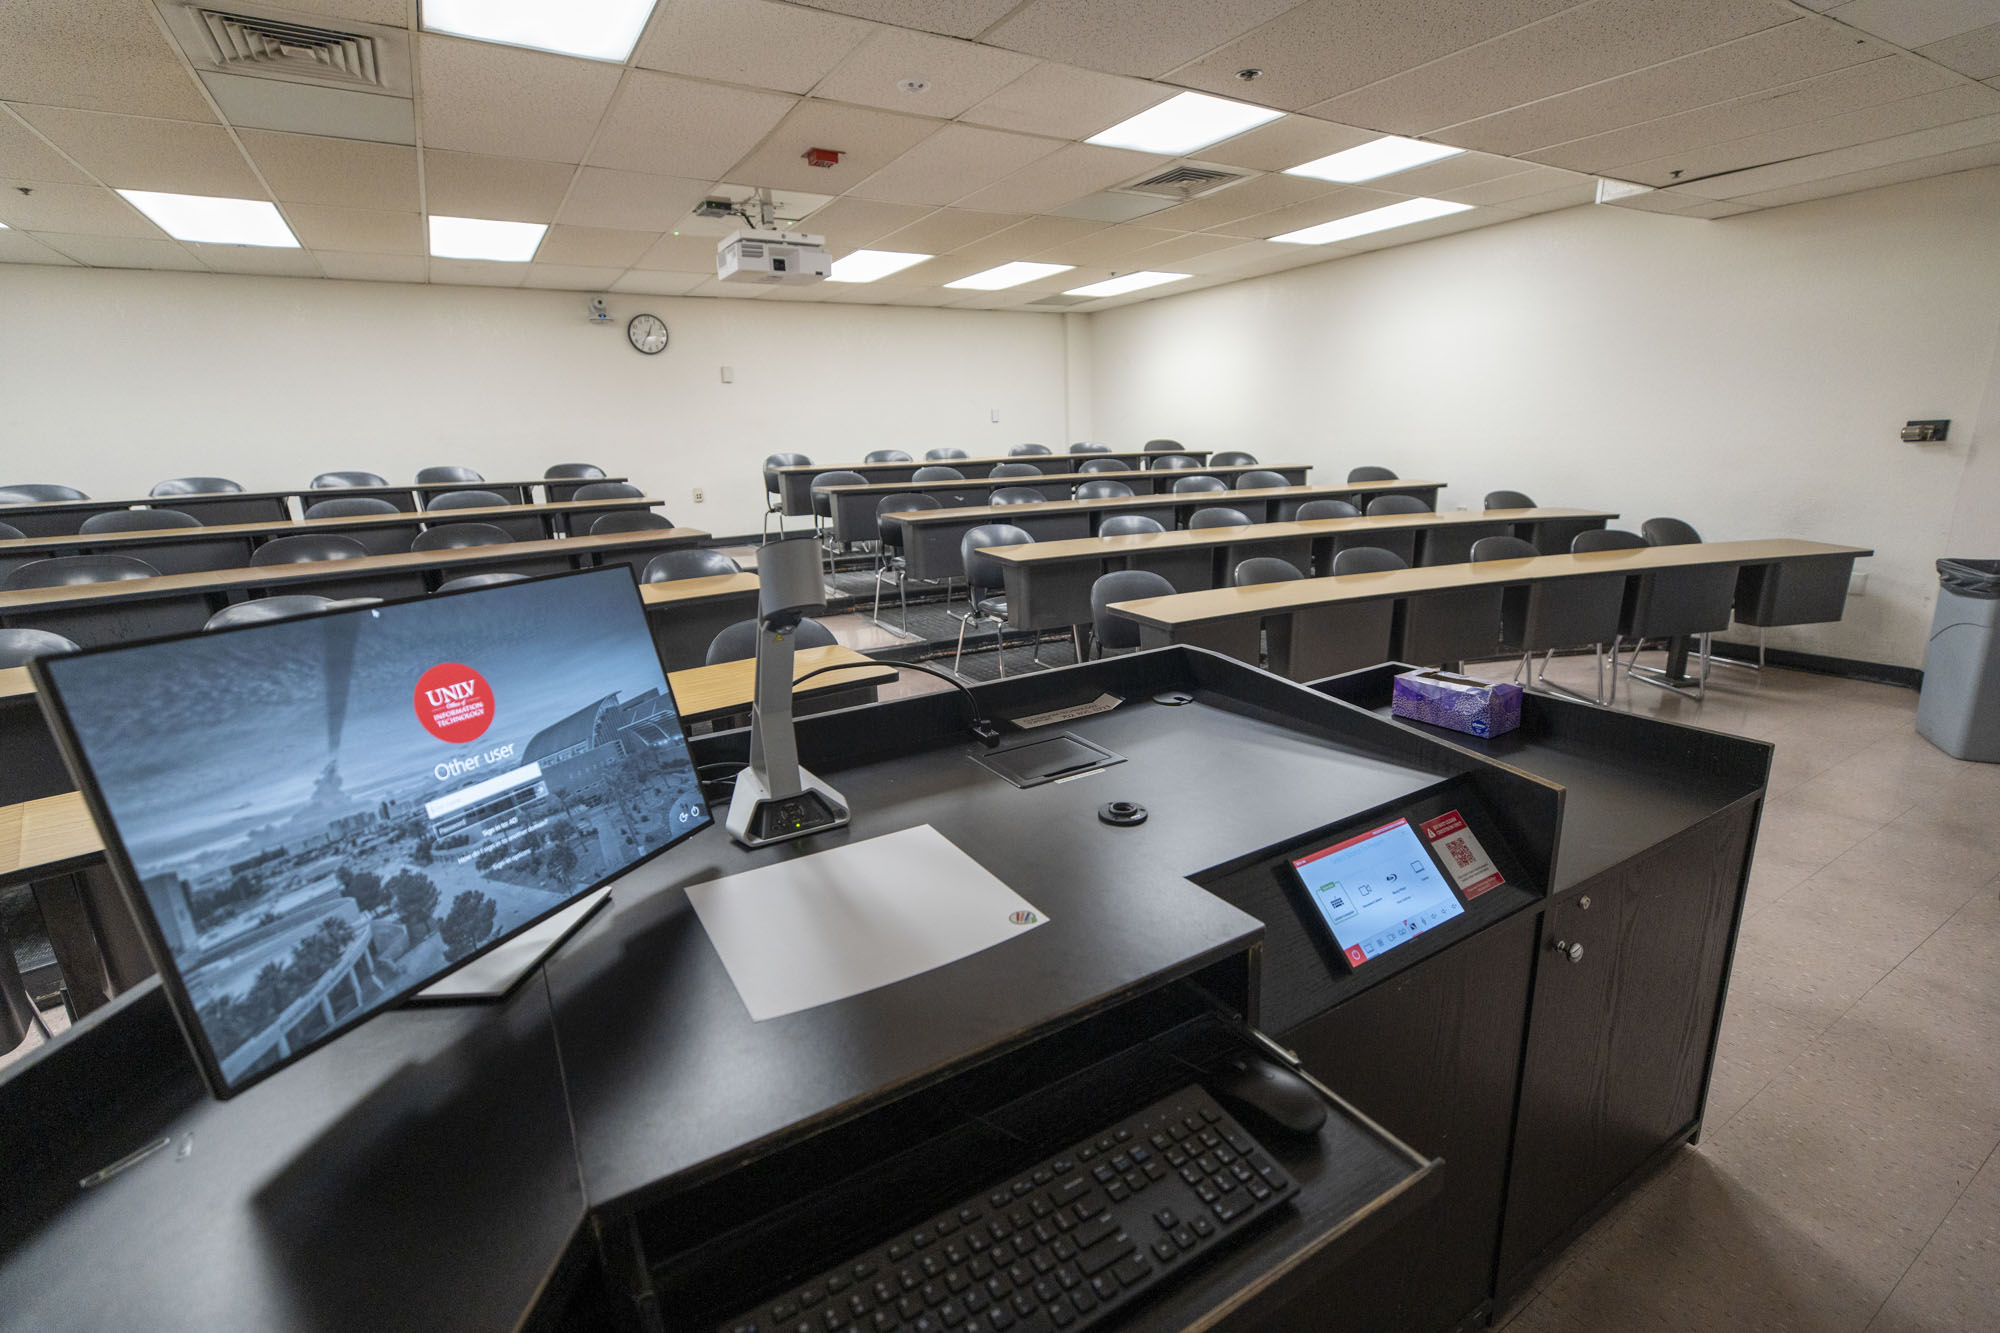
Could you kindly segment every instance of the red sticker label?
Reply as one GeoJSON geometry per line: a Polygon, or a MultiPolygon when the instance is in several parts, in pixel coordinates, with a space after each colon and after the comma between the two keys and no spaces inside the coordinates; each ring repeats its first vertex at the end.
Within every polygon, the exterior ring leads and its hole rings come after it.
{"type": "Polygon", "coordinates": [[[442,663],[427,670],[417,683],[414,695],[414,705],[419,722],[433,735],[449,743],[462,744],[478,740],[491,725],[494,714],[494,701],[491,689],[484,677],[470,667],[459,663],[442,663]]]}

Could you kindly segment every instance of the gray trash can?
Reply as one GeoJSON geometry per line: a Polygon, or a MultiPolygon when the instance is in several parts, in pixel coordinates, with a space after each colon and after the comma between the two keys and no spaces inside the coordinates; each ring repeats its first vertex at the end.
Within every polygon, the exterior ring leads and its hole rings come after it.
{"type": "Polygon", "coordinates": [[[1927,653],[1916,723],[1917,732],[1946,753],[1969,761],[2000,762],[2000,560],[1943,559],[1937,562],[1941,585],[1927,653]]]}

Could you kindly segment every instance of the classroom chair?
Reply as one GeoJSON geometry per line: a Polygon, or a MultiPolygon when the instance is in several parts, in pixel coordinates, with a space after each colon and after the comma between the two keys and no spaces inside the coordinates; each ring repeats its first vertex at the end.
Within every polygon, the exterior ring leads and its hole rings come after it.
{"type": "MultiPolygon", "coordinates": [[[[705,661],[707,665],[752,659],[756,656],[760,621],[752,619],[734,623],[726,627],[713,638],[706,652],[705,661]]],[[[833,633],[818,621],[810,618],[801,618],[792,634],[794,650],[837,645],[837,641],[833,633]]]]}
{"type": "Polygon", "coordinates": [[[787,467],[812,465],[810,458],[799,452],[781,452],[768,455],[761,466],[767,494],[767,505],[763,520],[762,534],[767,536],[771,519],[777,516],[781,533],[783,529],[782,481],[776,469],[787,467]]]}
{"type": "Polygon", "coordinates": [[[454,592],[526,580],[528,575],[512,572],[486,572],[460,576],[441,582],[435,593],[454,592]]]}
{"type": "Polygon", "coordinates": [[[1011,447],[1008,452],[1012,456],[1026,456],[1051,455],[1054,451],[1048,446],[1035,443],[1025,443],[1011,447]]]}
{"type": "Polygon", "coordinates": [[[486,479],[478,472],[468,467],[444,465],[421,468],[416,474],[415,480],[418,485],[439,484],[482,484],[486,479]]]}
{"type": "Polygon", "coordinates": [[[1523,509],[1536,507],[1533,500],[1524,493],[1518,491],[1502,489],[1489,492],[1484,496],[1483,507],[1488,510],[1501,509],[1523,509]]]}
{"type": "Polygon", "coordinates": [[[473,548],[512,543],[515,539],[505,530],[491,523],[466,521],[437,524],[427,528],[412,541],[409,549],[413,552],[425,552],[473,548]]]}
{"type": "Polygon", "coordinates": [[[643,584],[698,578],[723,576],[742,572],[738,562],[721,551],[697,548],[690,548],[664,552],[647,562],[640,580],[643,584]]]}
{"type": "Polygon", "coordinates": [[[864,462],[870,464],[902,463],[913,462],[912,456],[906,451],[894,449],[884,449],[869,452],[864,458],[864,462]]]}
{"type": "MultiPolygon", "coordinates": [[[[1507,587],[1502,595],[1501,642],[1521,656],[1514,678],[1536,688],[1605,705],[1615,700],[1618,644],[1626,575],[1617,572],[1507,587]],[[1555,650],[1593,644],[1598,661],[1597,693],[1591,697],[1544,679],[1555,650]],[[1607,646],[1614,666],[1607,694],[1605,670],[1607,646]],[[1533,660],[1538,653],[1543,655],[1539,670],[1533,660]]],[[[1536,557],[1541,554],[1530,542],[1511,536],[1492,536],[1480,540],[1471,547],[1474,563],[1536,557]]]]}
{"type": "Polygon", "coordinates": [[[1075,470],[1080,473],[1089,473],[1130,472],[1134,470],[1129,463],[1121,459],[1091,459],[1077,466],[1075,470]]]}
{"type": "Polygon", "coordinates": [[[1232,572],[1230,586],[1236,587],[1301,580],[1307,576],[1289,561],[1276,557],[1263,556],[1239,561],[1232,572]]]}
{"type": "Polygon", "coordinates": [[[1164,525],[1150,515],[1126,514],[1116,514],[1105,517],[1099,525],[1097,535],[1109,537],[1158,533],[1165,531],[1164,525]]]}
{"type": "Polygon", "coordinates": [[[18,504],[86,500],[91,498],[81,490],[57,484],[17,483],[0,486],[0,504],[18,504]]]}
{"type": "Polygon", "coordinates": [[[1193,530],[1221,527],[1248,526],[1252,521],[1243,511],[1227,506],[1213,506],[1197,509],[1189,518],[1188,529],[1193,530]]]}
{"type": "Polygon", "coordinates": [[[1361,466],[1350,469],[1346,480],[1350,483],[1397,480],[1398,474],[1387,468],[1376,466],[1361,466]]]}
{"type": "MultiPolygon", "coordinates": [[[[372,555],[396,554],[406,552],[420,527],[415,522],[408,524],[387,524],[349,530],[346,535],[359,542],[372,555]]],[[[307,519],[354,517],[399,513],[398,507],[386,500],[372,497],[346,497],[318,501],[306,507],[303,515],[307,519]]]]}
{"type": "Polygon", "coordinates": [[[1106,572],[1093,582],[1090,595],[1092,618],[1093,656],[1102,657],[1107,650],[1137,649],[1140,645],[1142,632],[1136,622],[1111,614],[1108,608],[1113,603],[1174,594],[1176,589],[1163,575],[1149,570],[1128,569],[1106,572]]]}
{"type": "Polygon", "coordinates": [[[244,489],[241,484],[227,478],[198,476],[168,479],[156,483],[149,492],[149,496],[156,498],[189,495],[233,493],[241,493],[244,489]]]}
{"type": "Polygon", "coordinates": [[[950,613],[961,622],[952,670],[959,673],[965,635],[969,625],[990,623],[996,626],[995,652],[1000,676],[1005,678],[1004,637],[1008,612],[1003,573],[999,563],[983,553],[986,547],[1033,543],[1033,537],[1021,528],[1007,524],[986,524],[971,529],[961,537],[961,561],[966,574],[969,609],[966,613],[950,613]]]}
{"type": "Polygon", "coordinates": [[[335,471],[318,474],[309,484],[309,489],[331,489],[384,487],[389,485],[383,476],[364,471],[335,471]]]}
{"type": "Polygon", "coordinates": [[[1173,493],[1180,494],[1213,493],[1225,492],[1229,489],[1228,484],[1216,477],[1205,475],[1194,475],[1175,479],[1172,486],[1173,493]]]}
{"type": "Polygon", "coordinates": [[[1268,470],[1253,470],[1239,475],[1235,483],[1236,489],[1265,489],[1290,485],[1283,474],[1268,470]]]}
{"type": "Polygon", "coordinates": [[[81,646],[67,637],[44,630],[26,627],[0,628],[0,668],[20,667],[35,657],[61,655],[79,651],[81,646]]]}
{"type": "Polygon", "coordinates": [[[1048,497],[1039,490],[1031,487],[1013,486],[1000,488],[991,492],[988,498],[988,505],[1022,505],[1047,503],[1048,497]]]}
{"type": "Polygon", "coordinates": [[[248,624],[281,621],[333,609],[345,604],[335,599],[314,594],[286,594],[253,599],[223,608],[208,619],[202,628],[206,632],[248,624]]]}
{"type": "Polygon", "coordinates": [[[1253,466],[1260,460],[1248,453],[1239,451],[1225,451],[1211,456],[1209,461],[1210,465],[1220,467],[1253,466]]]}
{"type": "Polygon", "coordinates": [[[960,481],[965,479],[963,472],[956,468],[939,465],[929,465],[915,469],[911,480],[920,483],[960,481]]]}
{"type": "Polygon", "coordinates": [[[1132,487],[1122,482],[1113,480],[1095,480],[1079,484],[1075,489],[1074,497],[1079,500],[1091,500],[1130,497],[1135,494],[1132,487]]]}
{"type": "Polygon", "coordinates": [[[600,515],[593,520],[589,529],[590,536],[611,535],[633,532],[670,529],[673,525],[670,518],[652,511],[619,511],[600,515]]]}
{"type": "MultiPolygon", "coordinates": [[[[218,540],[122,544],[117,553],[141,558],[164,574],[205,572],[241,566],[247,545],[239,538],[218,540]]],[[[114,510],[90,515],[79,526],[79,535],[150,531],[200,529],[204,524],[192,515],[173,509],[114,510]]]]}
{"type": "Polygon", "coordinates": [[[267,567],[277,565],[366,558],[368,551],[360,542],[351,537],[328,532],[279,537],[264,543],[252,553],[249,564],[253,567],[267,567]]]}
{"type": "Polygon", "coordinates": [[[943,508],[942,502],[933,495],[917,492],[893,494],[882,498],[876,506],[876,523],[881,557],[876,571],[873,619],[879,626],[883,582],[890,581],[898,588],[901,632],[907,633],[907,572],[904,529],[900,523],[886,518],[887,514],[943,508]]]}
{"type": "Polygon", "coordinates": [[[989,479],[1035,476],[1042,475],[1040,468],[1032,464],[1024,463],[1002,463],[994,466],[987,474],[989,479]]]}

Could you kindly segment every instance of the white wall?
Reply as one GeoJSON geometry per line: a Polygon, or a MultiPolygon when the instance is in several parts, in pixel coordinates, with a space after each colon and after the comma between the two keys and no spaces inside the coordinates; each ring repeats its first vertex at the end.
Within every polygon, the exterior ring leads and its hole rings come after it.
{"type": "Polygon", "coordinates": [[[2000,170],[1987,169],[1706,223],[1599,206],[1572,210],[1093,315],[1095,437],[1122,443],[1163,434],[1205,447],[1244,448],[1268,461],[1310,462],[1331,476],[1364,462],[1451,482],[1442,505],[1477,507],[1488,488],[1522,489],[1541,502],[1619,509],[1625,527],[1662,513],[1689,519],[1710,539],[1791,536],[1873,546],[1865,595],[1850,599],[1843,623],[1771,632],[1772,645],[1910,666],[1921,665],[1939,556],[1966,488],[1958,541],[2000,557],[2000,529],[1977,526],[2000,512],[2000,385],[1986,389],[2000,335],[2000,170]],[[1953,418],[1949,445],[1903,445],[1896,434],[1907,418],[1953,418]],[[1983,432],[1985,466],[1968,471],[1969,448],[1983,432]]]}
{"type": "Polygon", "coordinates": [[[425,464],[467,464],[491,478],[538,477],[550,462],[591,461],[661,497],[674,521],[725,535],[758,531],[762,510],[761,458],[779,450],[845,463],[874,448],[954,445],[993,454],[1025,441],[1066,442],[1066,326],[1059,315],[613,295],[614,328],[590,326],[583,296],[570,293],[0,265],[0,482],[57,481],[99,496],[139,495],[167,475],[223,475],[254,489],[299,486],[320,470],[361,469],[404,481],[425,464]],[[628,347],[623,322],[642,309],[661,315],[672,332],[668,351],[648,358],[628,347]],[[734,367],[735,383],[720,383],[720,366],[734,367]]]}

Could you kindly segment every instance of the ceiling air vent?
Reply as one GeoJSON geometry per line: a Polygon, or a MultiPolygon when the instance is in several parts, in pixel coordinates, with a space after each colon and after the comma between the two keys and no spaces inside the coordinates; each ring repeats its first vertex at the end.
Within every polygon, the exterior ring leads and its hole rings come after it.
{"type": "Polygon", "coordinates": [[[288,76],[353,87],[383,87],[376,40],[366,34],[300,24],[244,14],[202,9],[197,12],[214,46],[217,67],[230,72],[288,76]]]}
{"type": "Polygon", "coordinates": [[[1147,195],[1181,202],[1209,195],[1247,178],[1256,173],[1214,165],[1183,161],[1163,171],[1149,175],[1114,188],[1122,192],[1147,195]]]}

